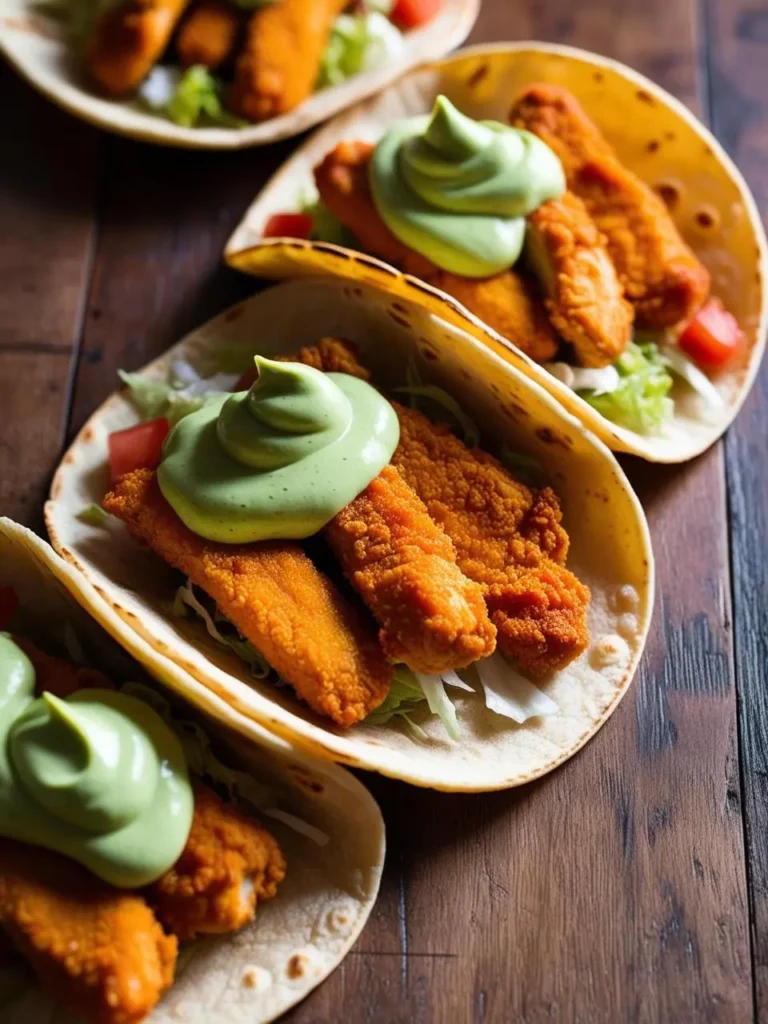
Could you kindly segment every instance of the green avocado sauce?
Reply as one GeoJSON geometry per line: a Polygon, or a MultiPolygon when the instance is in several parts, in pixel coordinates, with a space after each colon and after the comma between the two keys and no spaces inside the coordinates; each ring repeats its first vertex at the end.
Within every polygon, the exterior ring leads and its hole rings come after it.
{"type": "Polygon", "coordinates": [[[78,691],[63,701],[47,692],[35,700],[35,670],[29,658],[7,633],[0,634],[0,835],[26,843],[42,846],[74,859],[107,882],[122,888],[138,888],[158,879],[177,861],[186,843],[192,823],[193,796],[181,743],[156,712],[143,702],[116,691],[96,689],[78,691]]]}
{"type": "Polygon", "coordinates": [[[566,186],[562,165],[552,150],[535,135],[494,121],[476,121],[460,113],[446,97],[438,96],[432,114],[395,122],[376,147],[368,171],[374,202],[381,217],[398,239],[442,269],[467,277],[480,278],[502,272],[515,264],[521,252],[525,235],[525,217],[545,201],[563,196],[566,186]]]}
{"type": "Polygon", "coordinates": [[[368,383],[345,374],[325,373],[299,363],[273,361],[256,355],[259,376],[249,391],[209,400],[200,410],[180,420],[167,438],[157,477],[162,493],[187,527],[202,538],[225,543],[248,543],[270,539],[301,539],[318,532],[368,485],[390,461],[399,440],[399,424],[392,406],[368,383]]]}

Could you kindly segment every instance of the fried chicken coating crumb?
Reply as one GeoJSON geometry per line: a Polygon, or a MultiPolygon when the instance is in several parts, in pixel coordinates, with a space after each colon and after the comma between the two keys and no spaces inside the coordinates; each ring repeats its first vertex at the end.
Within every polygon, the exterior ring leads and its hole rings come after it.
{"type": "Polygon", "coordinates": [[[380,641],[393,662],[402,662],[415,671],[432,674],[463,667],[494,652],[496,632],[489,620],[481,588],[459,570],[453,543],[429,515],[425,506],[393,466],[389,466],[325,528],[324,534],[352,584],[381,625],[380,641]]]}
{"type": "Polygon", "coordinates": [[[670,327],[691,317],[707,298],[710,285],[709,273],[682,238],[667,209],[653,190],[620,162],[613,149],[570,92],[562,87],[549,84],[531,84],[517,100],[510,111],[510,124],[533,132],[551,147],[563,164],[569,189],[583,200],[599,231],[605,236],[609,253],[627,297],[634,306],[638,324],[650,328],[670,327]]]}
{"type": "Polygon", "coordinates": [[[125,475],[103,501],[103,508],[124,521],[133,535],[143,541],[167,563],[180,570],[211,597],[222,612],[311,707],[344,728],[357,723],[384,700],[393,674],[362,608],[356,607],[320,572],[296,542],[274,541],[245,545],[226,545],[205,540],[188,530],[162,496],[153,471],[139,470],[125,475]]]}
{"type": "Polygon", "coordinates": [[[544,303],[554,329],[573,347],[577,362],[582,366],[599,367],[610,364],[623,352],[631,338],[634,310],[624,297],[622,288],[601,236],[581,200],[568,191],[563,197],[543,204],[528,217],[527,252],[547,295],[544,303]]]}
{"type": "Polygon", "coordinates": [[[45,987],[73,1011],[86,1015],[93,1024],[138,1024],[149,1014],[173,979],[177,953],[177,937],[166,935],[142,896],[112,888],[73,861],[41,848],[0,838],[0,924],[45,987]]]}
{"type": "Polygon", "coordinates": [[[176,864],[146,891],[148,901],[165,927],[184,942],[203,934],[222,934],[239,930],[254,918],[257,904],[273,898],[286,873],[285,862],[277,842],[252,816],[241,811],[236,805],[223,801],[206,785],[194,783],[194,817],[186,846],[176,864]]]}
{"type": "Polygon", "coordinates": [[[568,550],[568,537],[561,524],[562,515],[557,497],[548,487],[536,493],[514,479],[494,457],[477,449],[471,451],[444,425],[434,425],[418,411],[393,403],[400,421],[401,439],[392,461],[425,504],[431,517],[441,525],[454,543],[462,572],[482,586],[491,617],[498,631],[498,645],[527,675],[542,677],[567,665],[585,649],[589,638],[586,617],[590,591],[564,565],[568,550]]]}

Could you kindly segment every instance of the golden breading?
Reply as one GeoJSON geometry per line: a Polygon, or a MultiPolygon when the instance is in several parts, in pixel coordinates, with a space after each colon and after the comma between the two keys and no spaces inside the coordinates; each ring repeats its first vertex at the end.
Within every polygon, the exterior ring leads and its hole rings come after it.
{"type": "Polygon", "coordinates": [[[194,65],[203,65],[212,70],[219,68],[232,54],[236,44],[240,26],[240,13],[235,5],[227,0],[199,0],[181,23],[175,41],[176,50],[182,67],[190,67],[194,65]]]}
{"type": "Polygon", "coordinates": [[[681,237],[665,205],[652,189],[621,164],[614,151],[571,93],[557,85],[533,84],[517,99],[510,112],[510,122],[539,136],[557,155],[563,164],[570,190],[583,200],[591,217],[606,240],[607,248],[627,297],[634,306],[638,325],[650,328],[665,328],[691,318],[708,296],[710,283],[708,272],[681,237]]]}
{"type": "Polygon", "coordinates": [[[86,58],[88,73],[99,90],[109,96],[124,96],[137,88],[159,59],[169,42],[171,35],[189,0],[122,0],[117,5],[108,7],[98,19],[88,45],[86,58]]]}
{"type": "Polygon", "coordinates": [[[204,934],[222,934],[239,930],[254,918],[257,904],[272,898],[285,876],[285,862],[277,842],[252,816],[246,814],[235,805],[223,801],[207,786],[197,783],[194,787],[194,818],[185,848],[176,864],[146,891],[147,898],[163,925],[183,942],[204,934]]]}
{"type": "Polygon", "coordinates": [[[0,924],[45,987],[70,1010],[84,1015],[95,1024],[140,1024],[173,982],[177,951],[177,937],[166,935],[143,897],[108,886],[70,859],[41,848],[0,838],[0,924]]]}
{"type": "Polygon", "coordinates": [[[481,588],[464,575],[456,563],[456,550],[442,529],[431,519],[424,505],[393,466],[389,466],[324,529],[325,536],[350,581],[381,626],[380,641],[391,661],[404,663],[414,671],[435,674],[463,667],[494,652],[496,632],[489,620],[481,588]]]}
{"type": "Polygon", "coordinates": [[[357,723],[385,699],[393,674],[363,611],[347,601],[327,577],[320,572],[296,542],[275,541],[246,545],[227,545],[204,540],[188,529],[163,498],[153,471],[138,470],[123,477],[102,504],[107,511],[123,520],[134,535],[145,542],[162,560],[180,570],[211,597],[222,612],[311,707],[345,728],[357,723]]]}
{"type": "Polygon", "coordinates": [[[544,203],[528,217],[527,240],[528,255],[547,296],[544,304],[553,326],[563,339],[572,345],[578,364],[589,367],[600,367],[610,364],[623,352],[631,338],[634,311],[626,300],[615,270],[600,234],[581,200],[569,191],[562,198],[544,203]]]}
{"type": "Polygon", "coordinates": [[[243,47],[236,61],[235,79],[230,98],[233,111],[252,121],[261,121],[291,111],[311,95],[316,85],[322,58],[327,46],[335,19],[348,5],[348,0],[282,0],[261,7],[250,16],[243,47]]]}
{"type": "Polygon", "coordinates": [[[405,272],[424,280],[452,296],[480,319],[535,360],[543,362],[552,359],[558,347],[558,339],[548,320],[535,286],[516,271],[510,270],[486,279],[472,279],[440,270],[424,257],[400,242],[380,217],[373,200],[368,180],[368,167],[374,145],[362,142],[341,142],[315,169],[315,179],[322,202],[356,237],[365,251],[392,264],[405,272]]]}
{"type": "Polygon", "coordinates": [[[564,566],[569,542],[561,523],[561,511],[555,494],[548,487],[536,493],[517,481],[494,458],[481,450],[470,450],[443,425],[434,425],[418,411],[395,404],[400,422],[401,440],[392,462],[424,502],[431,517],[442,526],[455,545],[461,571],[482,586],[492,620],[498,631],[498,645],[525,674],[540,678],[566,666],[586,648],[589,637],[586,619],[590,591],[564,566]]]}

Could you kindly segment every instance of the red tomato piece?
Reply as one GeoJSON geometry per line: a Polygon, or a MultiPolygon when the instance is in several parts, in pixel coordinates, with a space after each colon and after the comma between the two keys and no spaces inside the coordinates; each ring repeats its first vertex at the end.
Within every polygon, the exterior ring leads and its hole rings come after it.
{"type": "Polygon", "coordinates": [[[122,476],[131,471],[144,468],[155,469],[161,461],[163,444],[170,429],[169,419],[162,417],[124,430],[111,433],[108,439],[110,472],[112,484],[122,476]]]}
{"type": "Polygon", "coordinates": [[[390,15],[390,20],[399,27],[406,30],[418,27],[426,23],[432,19],[440,8],[441,0],[397,0],[390,15]]]}
{"type": "Polygon", "coordinates": [[[234,393],[251,389],[250,388],[257,378],[258,373],[255,365],[254,365],[243,372],[236,383],[233,389],[234,393]]]}
{"type": "Polygon", "coordinates": [[[743,336],[735,317],[726,310],[718,299],[710,299],[693,319],[687,324],[678,341],[679,347],[699,366],[710,369],[717,369],[730,360],[741,345],[743,336]]]}
{"type": "Polygon", "coordinates": [[[9,624],[19,604],[18,597],[13,587],[9,586],[2,586],[0,589],[0,630],[5,630],[9,624]]]}
{"type": "Polygon", "coordinates": [[[278,213],[269,217],[264,229],[263,237],[285,237],[309,239],[312,233],[314,221],[310,214],[302,213],[278,213]]]}

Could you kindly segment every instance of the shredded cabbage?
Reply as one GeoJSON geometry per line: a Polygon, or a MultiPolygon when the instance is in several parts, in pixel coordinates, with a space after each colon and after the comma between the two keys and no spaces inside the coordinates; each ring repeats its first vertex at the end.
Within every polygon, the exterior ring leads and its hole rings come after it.
{"type": "Polygon", "coordinates": [[[266,678],[272,671],[271,667],[251,643],[242,637],[231,623],[215,607],[212,614],[197,597],[191,580],[187,580],[185,584],[178,588],[172,610],[176,617],[185,617],[189,609],[202,620],[210,637],[221,645],[228,648],[247,664],[253,677],[261,679],[266,678]]]}
{"type": "Polygon", "coordinates": [[[224,107],[221,95],[221,84],[204,65],[194,65],[184,70],[159,65],[153,69],[139,88],[139,96],[154,112],[161,114],[182,127],[208,126],[231,127],[241,127],[247,123],[228,112],[224,107]]]}
{"type": "Polygon", "coordinates": [[[600,368],[574,367],[564,362],[556,362],[543,365],[545,369],[572,390],[577,391],[589,390],[593,397],[611,393],[619,387],[621,379],[615,366],[611,365],[600,368]]]}
{"type": "Polygon", "coordinates": [[[471,666],[477,674],[485,695],[485,701],[487,709],[521,724],[533,717],[551,715],[558,711],[558,705],[530,681],[523,676],[506,661],[501,653],[497,651],[489,657],[471,666]]]}
{"type": "Polygon", "coordinates": [[[323,88],[339,84],[362,72],[379,68],[399,59],[403,51],[403,37],[395,25],[380,11],[372,10],[367,13],[358,15],[342,14],[336,19],[321,64],[317,88],[323,88]]]}
{"type": "Polygon", "coordinates": [[[430,385],[410,385],[393,389],[394,393],[408,394],[412,399],[411,405],[417,408],[420,404],[417,399],[427,399],[431,402],[436,404],[452,418],[460,429],[463,436],[464,443],[471,449],[478,446],[480,438],[480,433],[476,424],[464,411],[460,404],[447,392],[438,386],[430,385]]]}
{"type": "Polygon", "coordinates": [[[79,522],[95,527],[102,528],[107,524],[109,516],[107,512],[97,504],[92,504],[82,509],[76,516],[79,522]]]}
{"type": "MultiPolygon", "coordinates": [[[[165,381],[119,370],[118,375],[129,391],[130,398],[142,419],[150,420],[165,416],[173,425],[185,416],[200,409],[208,398],[221,395],[225,388],[218,390],[203,379],[199,379],[199,383],[191,385],[176,379],[165,381]]],[[[220,383],[221,377],[212,379],[214,383],[220,383]]]]}
{"type": "Polygon", "coordinates": [[[609,393],[596,394],[588,391],[578,392],[584,400],[609,420],[636,432],[646,434],[660,432],[673,413],[673,402],[669,395],[673,382],[666,363],[654,343],[639,344],[631,342],[623,353],[613,364],[620,378],[618,386],[609,393]]]}
{"type": "Polygon", "coordinates": [[[672,345],[660,347],[660,356],[671,372],[683,379],[686,383],[704,399],[712,409],[722,409],[725,405],[723,398],[707,375],[697,366],[678,348],[672,345]]]}

